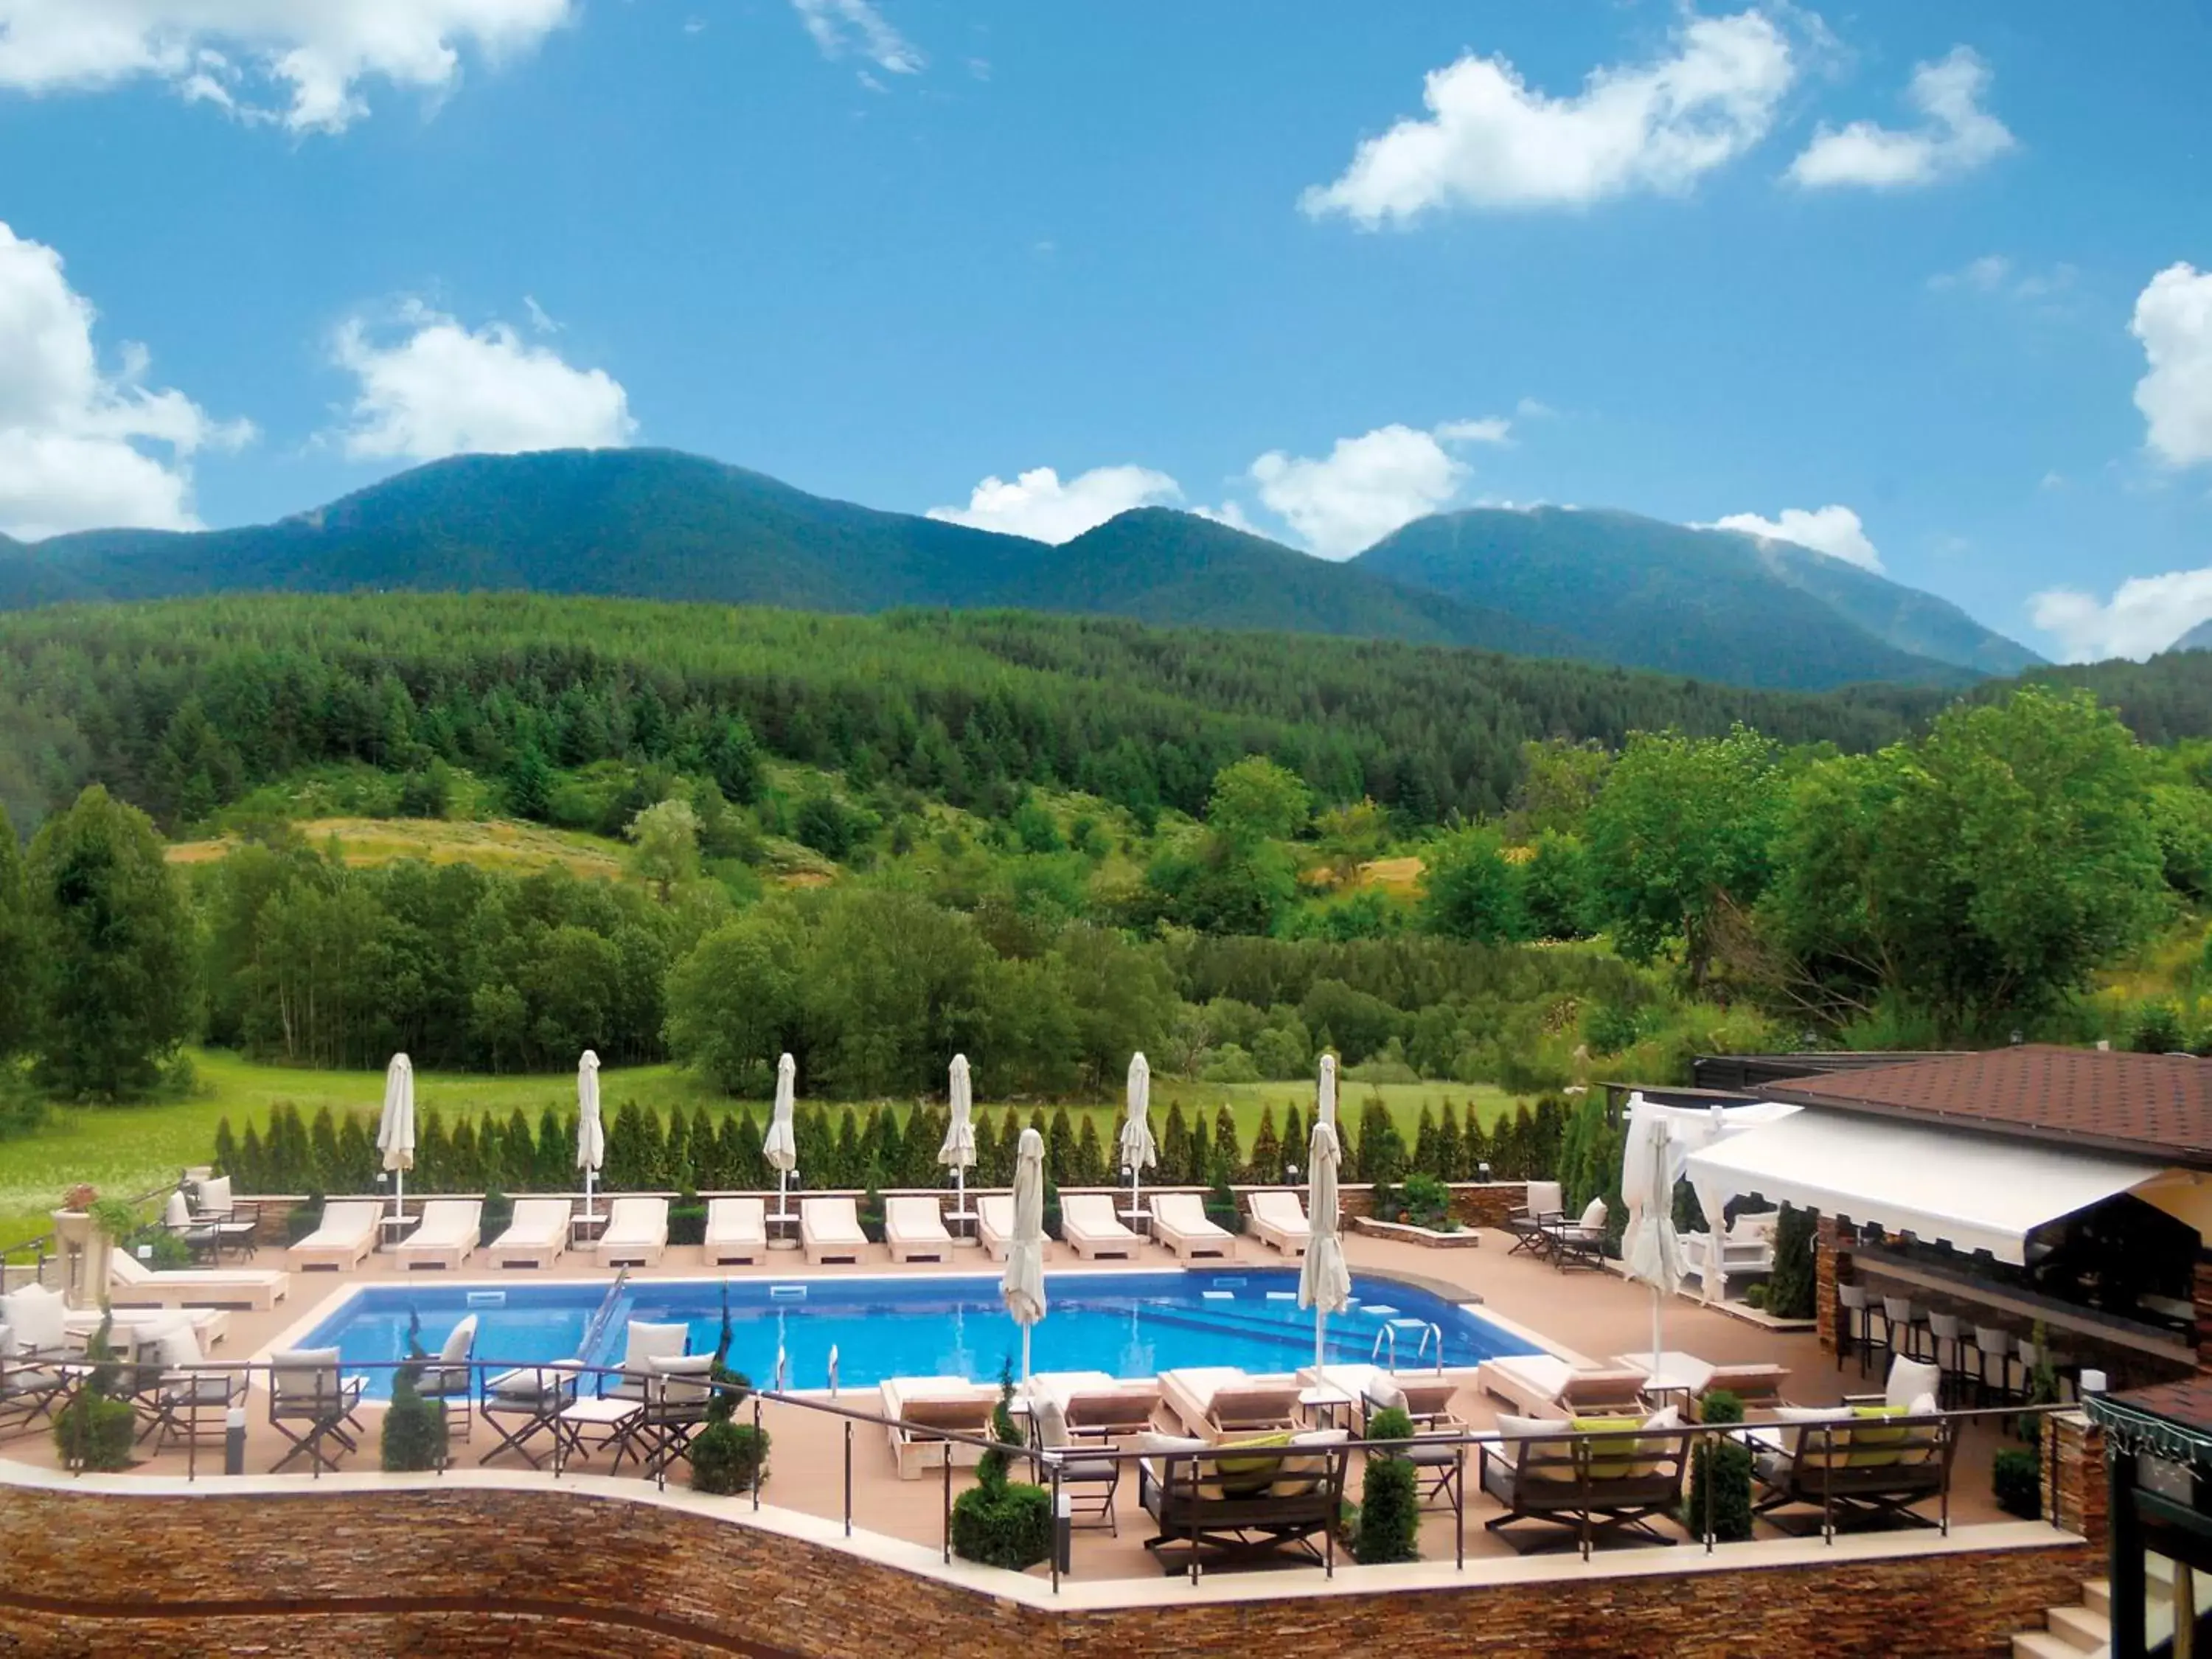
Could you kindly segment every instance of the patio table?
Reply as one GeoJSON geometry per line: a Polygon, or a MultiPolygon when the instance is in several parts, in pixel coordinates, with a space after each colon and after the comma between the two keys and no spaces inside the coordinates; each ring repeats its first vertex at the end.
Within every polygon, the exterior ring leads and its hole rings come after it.
{"type": "Polygon", "coordinates": [[[586,1460],[595,1453],[612,1449],[615,1454],[610,1469],[617,1469],[644,1415],[641,1401],[612,1397],[585,1397],[568,1404],[554,1419],[556,1468],[563,1468],[570,1459],[586,1460]],[[597,1438],[587,1449],[585,1436],[596,1432],[597,1438]]]}

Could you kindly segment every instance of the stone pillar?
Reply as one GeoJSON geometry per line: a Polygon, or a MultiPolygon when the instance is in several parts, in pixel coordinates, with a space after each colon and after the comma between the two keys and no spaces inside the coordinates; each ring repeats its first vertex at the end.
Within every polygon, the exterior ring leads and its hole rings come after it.
{"type": "Polygon", "coordinates": [[[2044,1419],[2049,1441],[2042,1449],[2042,1498],[2044,1516],[2062,1529],[2079,1534],[2093,1546],[2103,1547],[2109,1536],[2110,1477],[2106,1468],[2104,1430],[2081,1412],[2071,1412],[2044,1419]]]}
{"type": "Polygon", "coordinates": [[[60,1288],[69,1308],[77,1310],[98,1310],[106,1300],[112,1242],[94,1223],[91,1215],[84,1211],[58,1210],[52,1212],[59,1263],[60,1288]]]}
{"type": "Polygon", "coordinates": [[[1850,1249],[1851,1239],[1836,1219],[1823,1213],[1817,1221],[1815,1243],[1816,1288],[1816,1326],[1820,1348],[1828,1352],[1838,1351],[1837,1285],[1853,1282],[1854,1275],[1850,1249]]]}

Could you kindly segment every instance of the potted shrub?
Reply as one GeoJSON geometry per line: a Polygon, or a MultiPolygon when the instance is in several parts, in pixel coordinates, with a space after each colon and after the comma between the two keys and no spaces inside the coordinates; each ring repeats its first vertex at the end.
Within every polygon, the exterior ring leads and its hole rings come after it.
{"type": "Polygon", "coordinates": [[[380,1463],[386,1472],[424,1472],[441,1468],[447,1459],[448,1427],[444,1401],[425,1398],[418,1392],[423,1363],[429,1357],[420,1343],[419,1314],[410,1320],[407,1362],[395,1371],[392,1396],[380,1431],[380,1463]]]}
{"type": "MultiPolygon", "coordinates": [[[[1354,1559],[1364,1565],[1419,1559],[1419,1506],[1417,1469],[1409,1460],[1381,1449],[1370,1449],[1366,1455],[1356,1539],[1353,1545],[1354,1559]]],[[[1371,1441],[1410,1441],[1415,1433],[1410,1416],[1401,1408],[1389,1407],[1374,1414],[1365,1437],[1371,1441]]]]}
{"type": "MultiPolygon", "coordinates": [[[[1049,1559],[1053,1540],[1051,1496],[1042,1486],[1010,1480],[1006,1452],[995,1446],[985,1452],[976,1469],[977,1484],[955,1499],[951,1523],[953,1552],[967,1559],[1020,1571],[1049,1559]]],[[[993,1436],[1002,1445],[1020,1446],[1024,1441],[1009,1411],[1013,1389],[1010,1364],[1002,1369],[1000,1400],[993,1417],[993,1436]]]]}
{"type": "Polygon", "coordinates": [[[738,1495],[766,1480],[770,1440],[767,1429],[735,1420],[735,1411],[751,1388],[749,1376],[727,1367],[723,1358],[726,1347],[719,1351],[710,1375],[720,1385],[708,1408],[708,1425],[692,1439],[688,1452],[692,1489],[713,1495],[738,1495]]]}
{"type": "Polygon", "coordinates": [[[58,1415],[54,1425],[55,1443],[65,1468],[92,1472],[118,1472],[130,1468],[136,1430],[136,1412],[129,1401],[113,1396],[121,1376],[110,1341],[112,1316],[106,1316],[88,1344],[87,1355],[92,1367],[83,1385],[58,1415]]]}
{"type": "MultiPolygon", "coordinates": [[[[1703,1538],[1709,1513],[1714,1537],[1720,1541],[1742,1541],[1753,1537],[1753,1458],[1749,1447],[1740,1438],[1726,1438],[1701,1443],[1693,1449],[1691,1482],[1680,1519],[1693,1537],[1703,1538]]],[[[1708,1425],[1736,1424],[1745,1420],[1741,1399],[1728,1390],[1715,1390],[1704,1395],[1699,1403],[1699,1419],[1708,1425]]]]}

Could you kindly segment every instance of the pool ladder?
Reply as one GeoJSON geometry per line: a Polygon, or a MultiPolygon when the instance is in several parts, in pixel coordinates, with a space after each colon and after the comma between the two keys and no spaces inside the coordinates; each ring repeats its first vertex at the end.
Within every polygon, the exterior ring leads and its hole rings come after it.
{"type": "Polygon", "coordinates": [[[1440,1326],[1433,1322],[1424,1326],[1415,1357],[1415,1366],[1419,1366],[1429,1349],[1433,1337],[1435,1351],[1434,1369],[1439,1376],[1443,1369],[1443,1339],[1440,1326]]]}
{"type": "MultiPolygon", "coordinates": [[[[1430,1349],[1432,1338],[1435,1350],[1434,1367],[1438,1375],[1443,1370],[1443,1339],[1440,1326],[1432,1322],[1422,1326],[1420,1340],[1416,1350],[1415,1364],[1419,1365],[1430,1349]]],[[[1394,1373],[1397,1370],[1395,1326],[1386,1323],[1378,1328],[1375,1341],[1370,1349],[1370,1363],[1387,1352],[1388,1359],[1385,1370],[1394,1373]]]]}

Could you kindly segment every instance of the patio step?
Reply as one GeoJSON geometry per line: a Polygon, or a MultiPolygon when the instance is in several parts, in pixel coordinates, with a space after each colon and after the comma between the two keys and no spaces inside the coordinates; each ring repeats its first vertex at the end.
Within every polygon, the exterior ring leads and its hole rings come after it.
{"type": "Polygon", "coordinates": [[[2109,1613],[2103,1612],[2092,1612],[2083,1606],[2051,1607],[2046,1611],[2051,1632],[2081,1653],[2101,1653],[2107,1649],[2110,1639],[2109,1613]]]}
{"type": "Polygon", "coordinates": [[[2109,1654],[2109,1647],[2100,1643],[2095,1649],[2084,1650],[2050,1632],[2030,1631],[2016,1634],[2012,1639],[2012,1659],[2105,1659],[2109,1654]]]}
{"type": "Polygon", "coordinates": [[[2083,1587],[2082,1605],[2091,1612],[2109,1616],[2111,1601],[2109,1580],[2100,1579],[2087,1582],[2083,1587]]]}

